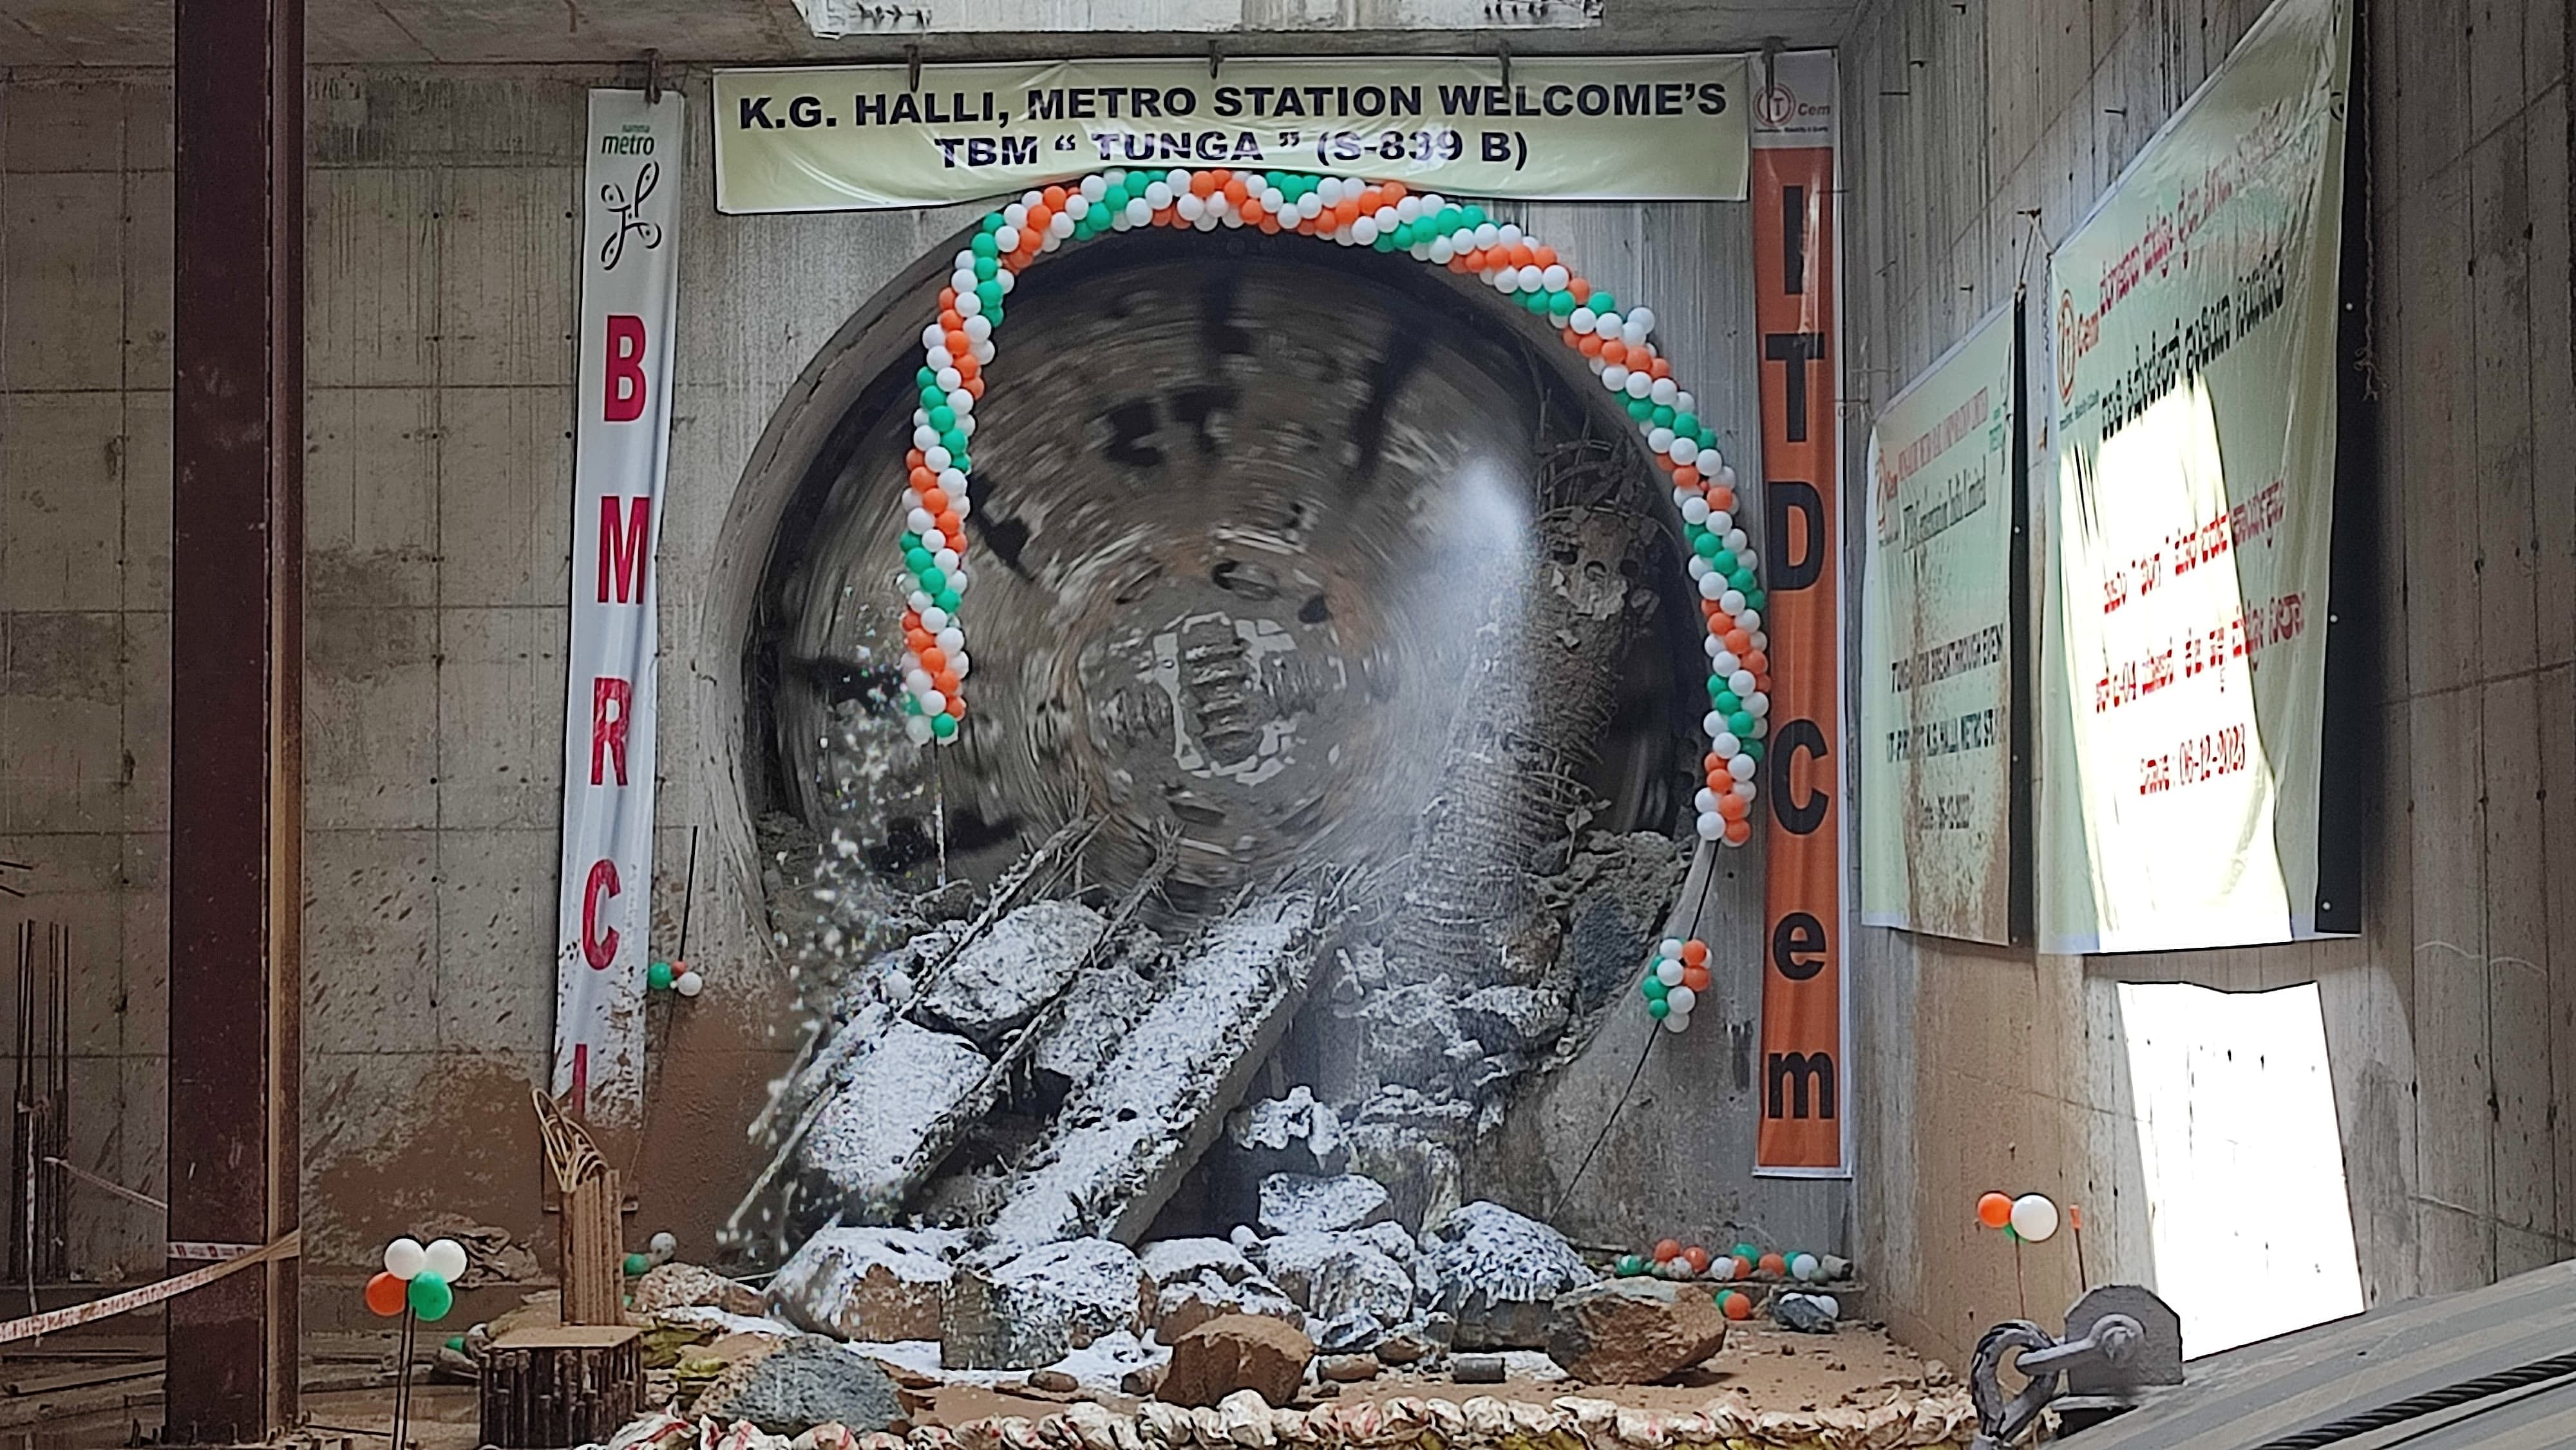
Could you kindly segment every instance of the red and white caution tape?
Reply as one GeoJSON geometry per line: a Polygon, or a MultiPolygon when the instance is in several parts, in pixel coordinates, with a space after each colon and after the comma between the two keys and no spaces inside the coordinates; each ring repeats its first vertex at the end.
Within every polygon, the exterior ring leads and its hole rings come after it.
{"type": "MultiPolygon", "coordinates": [[[[0,1344],[32,1338],[151,1306],[212,1283],[253,1265],[300,1256],[300,1228],[269,1244],[260,1246],[200,1269],[83,1304],[0,1323],[0,1344]]],[[[231,1245],[195,1244],[184,1247],[230,1249],[231,1245]]]]}

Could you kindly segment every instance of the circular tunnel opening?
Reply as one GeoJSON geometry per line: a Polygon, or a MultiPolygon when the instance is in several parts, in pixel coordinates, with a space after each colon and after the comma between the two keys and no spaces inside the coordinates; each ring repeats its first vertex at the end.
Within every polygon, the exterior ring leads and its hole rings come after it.
{"type": "Polygon", "coordinates": [[[1405,258],[1240,232],[1209,238],[1155,230],[1110,237],[1030,271],[1015,294],[980,420],[971,544],[972,712],[957,746],[925,752],[904,741],[896,714],[902,473],[915,381],[909,356],[887,366],[840,417],[780,524],[766,576],[748,701],[769,769],[767,831],[787,849],[835,856],[893,887],[987,881],[1077,813],[1103,822],[1084,853],[1085,882],[1114,889],[1171,853],[1153,908],[1166,919],[1192,917],[1295,867],[1335,863],[1392,883],[1426,947],[1473,951],[1513,889],[1584,831],[1669,830],[1684,818],[1695,769],[1696,624],[1669,506],[1630,424],[1564,371],[1543,330],[1405,258]]]}

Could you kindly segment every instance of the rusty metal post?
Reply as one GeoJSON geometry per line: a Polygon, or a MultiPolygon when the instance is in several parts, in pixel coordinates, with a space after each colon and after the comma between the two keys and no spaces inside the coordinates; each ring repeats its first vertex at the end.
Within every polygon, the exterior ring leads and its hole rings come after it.
{"type": "MultiPolygon", "coordinates": [[[[175,19],[175,217],[169,1018],[169,1238],[261,1246],[298,1227],[300,957],[303,274],[303,0],[178,0],[175,19]]],[[[285,1258],[172,1301],[168,1326],[167,1443],[261,1442],[298,1412],[298,1264],[285,1258]]]]}

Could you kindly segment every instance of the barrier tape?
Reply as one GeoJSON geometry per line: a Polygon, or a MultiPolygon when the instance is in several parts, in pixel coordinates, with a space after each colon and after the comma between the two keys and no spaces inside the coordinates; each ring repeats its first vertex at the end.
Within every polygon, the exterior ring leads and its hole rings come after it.
{"type": "MultiPolygon", "coordinates": [[[[248,1267],[272,1261],[300,1256],[300,1228],[271,1243],[203,1268],[79,1305],[0,1323],[0,1344],[35,1337],[148,1307],[210,1284],[248,1267]]],[[[208,1245],[194,1247],[233,1247],[208,1245]]]]}
{"type": "Polygon", "coordinates": [[[256,1252],[263,1246],[254,1244],[201,1241],[167,1241],[165,1258],[186,1261],[226,1261],[256,1252]]]}

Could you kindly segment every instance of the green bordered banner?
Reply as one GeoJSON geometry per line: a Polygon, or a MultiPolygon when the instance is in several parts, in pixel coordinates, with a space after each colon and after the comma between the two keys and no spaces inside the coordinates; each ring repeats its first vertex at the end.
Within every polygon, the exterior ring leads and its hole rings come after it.
{"type": "Polygon", "coordinates": [[[1870,510],[1861,606],[1860,733],[1862,804],[1871,826],[1862,833],[1862,921],[1998,945],[2011,941],[2012,623],[2016,305],[1994,313],[1878,412],[1869,442],[1870,510]]]}
{"type": "Polygon", "coordinates": [[[1107,168],[1284,170],[1361,175],[1454,195],[1527,200],[1743,200],[1747,194],[1749,57],[1738,55],[1526,59],[1443,57],[1225,60],[1213,76],[1205,60],[1070,60],[1039,63],[719,70],[714,77],[717,209],[728,214],[902,208],[950,204],[1017,192],[1107,168]]]}

